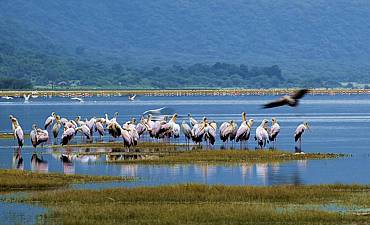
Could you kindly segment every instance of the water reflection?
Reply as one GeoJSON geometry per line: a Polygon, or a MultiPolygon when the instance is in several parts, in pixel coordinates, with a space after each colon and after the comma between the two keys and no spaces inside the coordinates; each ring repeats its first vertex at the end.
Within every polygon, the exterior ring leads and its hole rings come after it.
{"type": "Polygon", "coordinates": [[[31,157],[31,171],[41,172],[43,173],[47,173],[48,171],[48,162],[42,158],[44,157],[42,156],[40,157],[36,154],[38,153],[33,153],[31,157]]]}
{"type": "Polygon", "coordinates": [[[13,169],[24,170],[23,159],[21,152],[21,148],[18,148],[14,150],[12,165],[12,167],[13,169]]]}

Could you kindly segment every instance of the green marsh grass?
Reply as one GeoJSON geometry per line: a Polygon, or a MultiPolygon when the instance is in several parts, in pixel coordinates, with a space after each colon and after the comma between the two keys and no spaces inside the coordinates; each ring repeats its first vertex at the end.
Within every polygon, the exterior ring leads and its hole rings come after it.
{"type": "Polygon", "coordinates": [[[347,204],[365,195],[370,197],[370,186],[348,185],[285,186],[258,187],[244,186],[226,186],[218,185],[212,186],[193,184],[177,185],[153,187],[122,188],[103,190],[64,190],[35,192],[29,197],[21,201],[41,203],[53,210],[43,217],[43,220],[52,224],[54,220],[61,221],[65,224],[340,224],[368,224],[369,220],[365,217],[352,214],[326,211],[318,209],[306,209],[305,204],[347,204]],[[291,209],[292,204],[295,208],[291,209]]]}
{"type": "Polygon", "coordinates": [[[4,170],[0,169],[0,191],[3,192],[13,191],[28,190],[53,189],[53,188],[66,187],[70,184],[75,183],[97,182],[118,181],[126,181],[133,180],[133,178],[123,177],[101,176],[74,175],[68,175],[53,173],[36,173],[27,171],[11,170],[4,170]]]}

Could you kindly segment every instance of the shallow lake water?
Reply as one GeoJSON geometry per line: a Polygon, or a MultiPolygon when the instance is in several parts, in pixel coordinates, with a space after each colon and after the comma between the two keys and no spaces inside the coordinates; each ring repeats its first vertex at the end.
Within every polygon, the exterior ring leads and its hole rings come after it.
{"type": "MultiPolygon", "coordinates": [[[[260,105],[278,96],[191,96],[187,97],[171,96],[166,97],[140,96],[133,102],[127,101],[127,96],[115,97],[86,97],[83,103],[74,102],[68,98],[55,97],[49,98],[41,97],[32,99],[30,103],[23,103],[23,99],[17,99],[10,101],[0,100],[0,132],[10,132],[11,128],[8,116],[12,114],[17,117],[25,133],[29,133],[31,127],[34,122],[42,127],[46,118],[54,111],[64,117],[72,119],[79,115],[83,118],[89,118],[93,116],[102,117],[106,113],[113,115],[115,111],[119,112],[118,120],[121,124],[133,117],[139,118],[145,110],[167,107],[167,111],[171,113],[176,112],[180,115],[179,124],[190,112],[197,120],[205,116],[210,120],[215,120],[219,125],[224,121],[233,119],[240,124],[242,111],[247,112],[247,118],[254,118],[255,122],[251,134],[264,118],[269,119],[276,117],[282,128],[278,138],[277,148],[294,152],[295,145],[293,135],[295,128],[304,121],[309,121],[312,131],[304,133],[302,149],[306,152],[318,152],[347,153],[353,156],[337,159],[292,161],[280,163],[240,164],[224,165],[197,164],[177,165],[127,165],[105,164],[106,156],[94,156],[74,157],[71,163],[63,163],[60,159],[60,155],[66,151],[73,153],[92,150],[88,149],[51,150],[47,148],[34,150],[30,145],[30,139],[26,140],[26,146],[19,153],[13,139],[0,139],[0,168],[9,168],[29,170],[44,172],[53,172],[83,174],[128,176],[139,177],[137,181],[126,183],[92,184],[91,187],[100,187],[150,185],[156,185],[176,183],[195,183],[245,185],[309,184],[334,183],[370,183],[370,135],[368,131],[370,127],[370,95],[365,95],[308,95],[297,108],[283,107],[272,109],[262,109],[260,105]],[[31,162],[31,157],[35,151],[45,162],[36,164],[31,162]],[[16,154],[22,155],[23,162],[20,164],[16,154]]],[[[250,140],[249,147],[254,148],[256,143],[250,140]]],[[[220,147],[220,140],[216,140],[216,148],[220,147]]],[[[185,143],[182,135],[178,143],[185,143]]],[[[81,142],[80,137],[75,137],[76,141],[81,142]]],[[[239,146],[235,144],[236,152],[239,146]]]]}

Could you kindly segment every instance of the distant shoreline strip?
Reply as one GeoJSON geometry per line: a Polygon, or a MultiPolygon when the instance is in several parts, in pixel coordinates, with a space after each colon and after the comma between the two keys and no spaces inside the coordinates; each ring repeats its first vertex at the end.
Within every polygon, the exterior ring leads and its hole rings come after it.
{"type": "MultiPolygon", "coordinates": [[[[196,96],[200,95],[215,96],[222,96],[226,95],[230,96],[237,95],[282,95],[290,93],[298,89],[179,89],[157,90],[96,90],[91,90],[88,89],[84,90],[34,90],[20,91],[8,90],[0,91],[0,96],[8,96],[21,97],[25,94],[27,95],[29,94],[41,96],[63,96],[67,97],[74,96],[104,96],[135,95],[158,96],[196,96]]],[[[311,89],[310,94],[315,95],[338,95],[365,94],[370,94],[370,89],[311,89]]]]}

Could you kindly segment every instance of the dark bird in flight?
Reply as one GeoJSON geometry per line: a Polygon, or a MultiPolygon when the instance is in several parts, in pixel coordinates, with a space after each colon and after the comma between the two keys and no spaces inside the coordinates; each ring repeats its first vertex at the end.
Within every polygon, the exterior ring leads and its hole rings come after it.
{"type": "Polygon", "coordinates": [[[307,89],[303,89],[299,90],[290,95],[286,95],[275,101],[267,103],[268,104],[263,105],[263,108],[272,108],[281,106],[286,105],[288,105],[292,107],[296,107],[299,103],[299,99],[301,99],[305,94],[309,92],[309,90],[307,89]]]}

